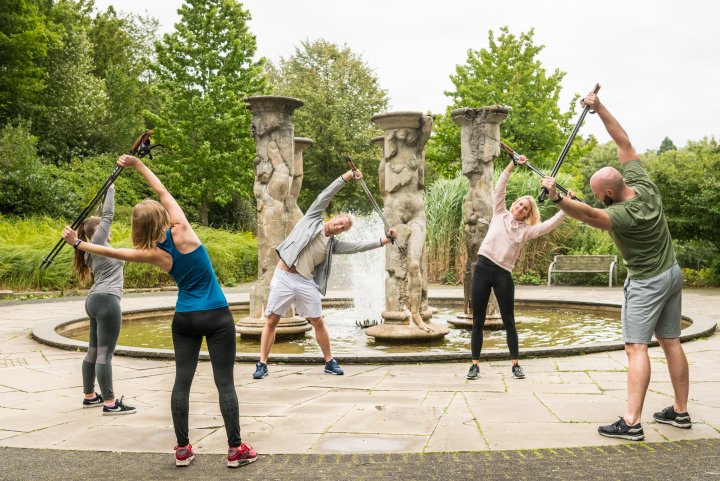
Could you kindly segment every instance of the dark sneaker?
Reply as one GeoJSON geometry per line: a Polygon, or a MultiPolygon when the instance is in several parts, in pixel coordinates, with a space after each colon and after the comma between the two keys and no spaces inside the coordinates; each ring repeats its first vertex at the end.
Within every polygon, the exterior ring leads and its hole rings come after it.
{"type": "Polygon", "coordinates": [[[512,373],[515,378],[519,379],[523,379],[526,377],[524,371],[520,365],[515,363],[512,367],[512,373]]]}
{"type": "Polygon", "coordinates": [[[231,447],[228,449],[227,466],[231,468],[235,468],[249,464],[257,460],[257,452],[249,445],[243,443],[238,447],[231,447]]]}
{"type": "Polygon", "coordinates": [[[114,415],[121,415],[132,414],[136,413],[136,408],[131,406],[126,405],[123,403],[124,395],[120,400],[116,399],[114,406],[103,406],[103,416],[114,415]]]}
{"type": "Polygon", "coordinates": [[[674,406],[671,405],[660,412],[656,412],[653,417],[657,422],[674,426],[680,428],[692,428],[692,423],[688,412],[678,413],[674,410],[674,406]]]}
{"type": "Polygon", "coordinates": [[[325,363],[324,372],[330,374],[338,375],[342,375],[345,373],[344,372],[340,367],[336,359],[335,360],[334,358],[329,361],[325,363]]]}
{"type": "Polygon", "coordinates": [[[257,380],[258,379],[262,379],[268,375],[268,371],[267,364],[261,362],[257,362],[256,365],[256,369],[252,377],[257,380]]]}
{"type": "Polygon", "coordinates": [[[100,394],[96,393],[94,398],[87,399],[83,399],[83,408],[87,408],[101,406],[103,405],[103,398],[100,394]]]}
{"type": "Polygon", "coordinates": [[[175,446],[175,464],[180,467],[189,466],[194,458],[194,454],[191,443],[186,446],[175,446]]]}
{"type": "Polygon", "coordinates": [[[599,434],[609,437],[625,439],[635,441],[640,441],[644,439],[644,433],[640,422],[632,426],[627,425],[623,418],[621,416],[618,421],[612,424],[605,426],[600,426],[598,429],[599,434]]]}
{"type": "Polygon", "coordinates": [[[467,379],[474,380],[478,378],[479,374],[479,366],[480,365],[472,363],[470,367],[468,372],[466,376],[467,379]]]}

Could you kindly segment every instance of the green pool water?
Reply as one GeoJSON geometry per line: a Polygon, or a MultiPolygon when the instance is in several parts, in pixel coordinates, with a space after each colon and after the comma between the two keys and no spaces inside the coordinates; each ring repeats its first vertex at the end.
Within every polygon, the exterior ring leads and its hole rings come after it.
{"type": "MultiPolygon", "coordinates": [[[[542,347],[591,345],[604,342],[617,342],[621,340],[621,326],[618,312],[592,311],[561,309],[524,309],[515,311],[520,348],[525,349],[542,347]]],[[[450,332],[444,339],[427,343],[400,344],[379,342],[364,334],[363,330],[355,325],[355,316],[352,308],[328,308],[324,310],[325,321],[331,337],[333,352],[338,355],[360,355],[367,353],[455,352],[469,350],[471,330],[451,327],[450,332]]],[[[172,349],[171,327],[172,315],[172,310],[164,315],[138,319],[124,320],[118,344],[128,346],[172,349]]],[[[272,352],[279,354],[321,354],[311,329],[303,338],[289,339],[278,338],[272,352]]],[[[485,331],[483,349],[507,349],[504,330],[485,331]]],[[[237,336],[237,350],[239,354],[259,354],[259,339],[237,336]]],[[[433,317],[432,322],[447,326],[447,320],[456,318],[458,311],[451,308],[441,308],[433,317]]],[[[83,327],[63,332],[64,336],[87,342],[89,327],[83,327]]],[[[236,320],[247,316],[247,311],[233,312],[236,320]]],[[[202,350],[207,350],[204,341],[202,350]]]]}

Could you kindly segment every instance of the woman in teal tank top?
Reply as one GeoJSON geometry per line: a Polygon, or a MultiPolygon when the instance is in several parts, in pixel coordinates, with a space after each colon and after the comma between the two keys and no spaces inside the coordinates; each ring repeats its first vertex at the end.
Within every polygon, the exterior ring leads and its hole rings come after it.
{"type": "Polygon", "coordinates": [[[176,466],[188,466],[195,456],[189,440],[189,392],[197,365],[202,338],[206,338],[229,445],[227,460],[228,467],[238,467],[253,462],[257,455],[254,449],[240,440],[239,410],[233,375],[236,350],[235,326],[230,310],[216,277],[206,249],[192,228],[180,206],[156,176],[136,157],[126,155],[119,158],[117,165],[126,169],[135,168],[160,198],[160,203],[147,198],[134,207],[132,217],[132,240],[134,248],[120,249],[84,242],[78,239],[75,231],[67,225],[63,232],[63,239],[77,249],[93,254],[127,261],[153,264],[170,274],[178,285],[178,297],[172,328],[176,367],[176,374],[171,400],[171,409],[177,441],[175,452],[176,466]]]}

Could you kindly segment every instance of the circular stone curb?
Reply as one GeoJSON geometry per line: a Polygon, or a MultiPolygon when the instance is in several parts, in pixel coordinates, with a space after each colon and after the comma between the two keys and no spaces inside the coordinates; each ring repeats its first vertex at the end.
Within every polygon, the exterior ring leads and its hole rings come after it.
{"type": "MultiPolygon", "coordinates": [[[[339,362],[354,364],[407,363],[445,362],[450,361],[467,361],[470,356],[470,350],[460,352],[440,353],[436,352],[414,353],[381,353],[358,356],[350,355],[335,356],[339,362]]],[[[89,319],[84,316],[72,320],[61,322],[49,321],[35,327],[32,332],[32,338],[38,342],[54,347],[68,350],[87,351],[87,343],[62,336],[57,331],[64,327],[89,319]]],[[[554,357],[578,355],[624,349],[624,342],[607,342],[592,345],[549,347],[527,349],[522,352],[524,358],[539,357],[554,357]]],[[[614,312],[621,308],[621,304],[585,302],[581,301],[531,300],[516,299],[516,304],[525,307],[536,307],[571,308],[576,310],[581,307],[593,310],[610,310],[614,312]]],[[[681,332],[680,340],[683,342],[712,335],[718,325],[708,317],[698,316],[691,318],[682,315],[682,319],[693,323],[681,332]]],[[[165,359],[174,359],[174,353],[172,349],[143,348],[118,345],[114,354],[137,357],[165,359]]],[[[320,354],[286,354],[272,356],[273,363],[314,364],[325,362],[320,354]]],[[[436,306],[449,305],[456,305],[463,302],[463,298],[455,297],[430,298],[431,303],[436,306]]],[[[481,353],[481,360],[507,359],[507,350],[488,350],[481,353]]],[[[175,307],[172,305],[148,309],[125,310],[122,315],[170,311],[175,307]]],[[[236,361],[255,363],[259,354],[236,354],[236,361]]],[[[326,299],[328,305],[346,303],[348,299],[326,299]]],[[[230,303],[231,308],[248,307],[248,302],[230,303]]],[[[205,351],[201,351],[200,360],[209,360],[209,354],[205,351]]],[[[654,339],[648,346],[658,346],[658,341],[654,339]]]]}

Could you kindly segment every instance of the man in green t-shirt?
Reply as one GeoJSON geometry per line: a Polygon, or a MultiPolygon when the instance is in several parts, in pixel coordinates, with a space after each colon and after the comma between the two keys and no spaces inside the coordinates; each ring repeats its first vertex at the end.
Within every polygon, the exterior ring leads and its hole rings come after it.
{"type": "Polygon", "coordinates": [[[654,414],[655,421],[681,428],[688,428],[692,426],[687,410],[689,383],[688,364],[680,340],[682,275],[676,259],[659,192],[643,167],[624,129],[600,101],[596,94],[590,93],[580,103],[596,111],[617,147],[622,172],[612,167],[601,168],[592,176],[590,183],[594,196],[605,205],[605,209],[594,208],[584,203],[565,200],[556,190],[555,178],[545,177],[541,184],[548,189],[550,199],[568,215],[592,226],[608,231],[621,253],[628,270],[622,314],[623,339],[628,360],[628,398],[625,414],[615,423],[597,428],[600,435],[633,440],[644,440],[644,433],[640,422],[644,400],[649,385],[651,369],[647,348],[654,334],[664,351],[675,395],[674,404],[654,414]]]}

